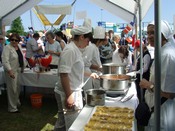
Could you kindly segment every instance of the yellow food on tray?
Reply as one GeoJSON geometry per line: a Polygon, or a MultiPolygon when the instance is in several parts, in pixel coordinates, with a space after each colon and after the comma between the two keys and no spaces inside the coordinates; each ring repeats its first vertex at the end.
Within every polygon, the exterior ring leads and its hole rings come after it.
{"type": "Polygon", "coordinates": [[[132,131],[132,123],[134,119],[134,113],[133,109],[117,107],[111,107],[101,106],[97,106],[95,112],[92,116],[87,124],[85,125],[84,130],[85,131],[132,131]]]}

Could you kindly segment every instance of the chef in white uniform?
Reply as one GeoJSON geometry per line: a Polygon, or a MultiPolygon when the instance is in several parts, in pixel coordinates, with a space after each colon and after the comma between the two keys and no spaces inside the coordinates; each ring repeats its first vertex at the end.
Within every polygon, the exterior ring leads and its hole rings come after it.
{"type": "MultiPolygon", "coordinates": [[[[94,33],[92,42],[93,44],[92,43],[92,47],[93,48],[89,49],[92,53],[93,50],[94,54],[92,58],[91,63],[92,63],[90,68],[92,72],[97,72],[97,74],[101,74],[102,72],[102,64],[100,59],[100,55],[99,48],[100,46],[105,45],[109,42],[108,41],[105,31],[106,30],[102,27],[98,26],[94,29],[94,33]]],[[[93,86],[95,89],[99,89],[100,87],[100,79],[93,79],[93,86]]]]}
{"type": "MultiPolygon", "coordinates": [[[[93,52],[88,50],[89,46],[90,48],[92,44],[90,40],[89,42],[89,45],[85,48],[79,48],[82,53],[83,60],[84,62],[84,70],[86,74],[91,74],[92,73],[90,69],[92,57],[93,57],[93,52]]],[[[85,84],[83,88],[84,92],[84,98],[85,96],[85,91],[89,89],[92,89],[93,85],[92,84],[92,79],[87,75],[84,77],[84,80],[85,84]]],[[[92,31],[91,20],[92,19],[86,18],[85,19],[83,23],[83,26],[87,27],[88,29],[92,31]]]]}
{"type": "MultiPolygon", "coordinates": [[[[168,23],[165,21],[161,21],[161,31],[162,35],[161,48],[161,97],[165,97],[168,98],[166,102],[161,105],[161,113],[160,117],[161,123],[160,122],[161,130],[162,131],[173,131],[175,128],[175,116],[174,118],[175,110],[175,98],[174,100],[175,94],[175,52],[175,44],[172,36],[172,32],[170,27],[168,23]]],[[[150,108],[155,105],[154,104],[154,83],[155,79],[154,68],[156,68],[154,62],[153,63],[151,69],[150,81],[146,81],[144,78],[140,83],[140,87],[148,89],[145,94],[145,99],[147,103],[150,108]]],[[[154,46],[154,22],[153,22],[148,25],[147,30],[148,38],[148,42],[152,45],[150,46],[154,46]]],[[[154,113],[152,113],[152,115],[149,121],[148,127],[146,127],[146,131],[153,131],[154,125],[155,127],[154,120],[154,113]]]]}
{"type": "MultiPolygon", "coordinates": [[[[84,81],[84,64],[81,51],[80,52],[79,48],[84,48],[88,45],[91,38],[92,36],[91,31],[90,29],[83,26],[79,27],[78,27],[71,30],[71,35],[73,36],[73,40],[66,46],[61,54],[59,62],[58,71],[58,82],[56,83],[55,90],[55,96],[57,101],[58,107],[58,119],[56,122],[55,126],[55,130],[60,130],[65,124],[66,126],[66,130],[68,130],[71,125],[78,115],[80,111],[83,107],[82,94],[82,88],[84,81]],[[64,108],[65,115],[63,114],[63,110],[64,108]]],[[[95,75],[91,77],[97,77],[95,75]]]]}
{"type": "MultiPolygon", "coordinates": [[[[90,45],[86,47],[83,53],[83,58],[85,65],[85,72],[91,73],[95,72],[98,73],[96,72],[101,72],[102,66],[100,59],[100,55],[98,47],[107,43],[107,39],[105,37],[105,29],[102,27],[97,26],[94,30],[93,40],[88,44],[90,45]]],[[[83,89],[85,90],[95,88],[100,88],[100,84],[95,84],[96,82],[94,81],[99,81],[99,79],[89,79],[89,81],[85,85],[83,89]]],[[[88,79],[88,77],[85,77],[85,79],[88,79]]]]}

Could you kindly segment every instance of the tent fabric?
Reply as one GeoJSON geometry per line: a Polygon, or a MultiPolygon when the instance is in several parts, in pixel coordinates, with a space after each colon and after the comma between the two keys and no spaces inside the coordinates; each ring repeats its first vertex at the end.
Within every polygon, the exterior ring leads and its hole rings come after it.
{"type": "Polygon", "coordinates": [[[11,0],[10,2],[7,0],[0,0],[0,6],[1,4],[0,13],[0,18],[2,22],[2,25],[6,25],[4,26],[10,25],[12,21],[21,15],[25,12],[29,10],[43,0],[11,0]]]}
{"type": "Polygon", "coordinates": [[[0,18],[4,17],[6,15],[12,10],[16,8],[18,6],[28,0],[12,0],[9,2],[6,1],[8,0],[0,0],[1,9],[0,14],[0,18]],[[13,4],[10,4],[11,3],[13,4]]]}
{"type": "Polygon", "coordinates": [[[62,21],[65,18],[66,14],[71,14],[71,5],[58,5],[52,6],[48,5],[50,6],[46,5],[36,5],[38,6],[34,6],[33,10],[32,8],[33,11],[40,20],[44,26],[57,25],[59,25],[62,21]],[[54,23],[51,23],[47,18],[45,15],[46,14],[57,14],[59,15],[57,19],[56,19],[54,23]]]}
{"type": "Polygon", "coordinates": [[[113,3],[110,2],[106,0],[100,1],[102,0],[88,0],[91,2],[95,4],[105,10],[106,10],[111,13],[114,14],[114,15],[119,17],[124,20],[128,22],[132,21],[133,19],[134,14],[133,14],[130,12],[128,12],[117,6],[113,3]]]}
{"type": "Polygon", "coordinates": [[[71,5],[38,5],[36,6],[35,7],[35,8],[38,14],[42,13],[43,14],[57,14],[70,15],[71,13],[71,8],[72,10],[71,5]]]}
{"type": "MultiPolygon", "coordinates": [[[[104,1],[98,0],[89,0],[90,2],[95,4],[103,9],[104,9],[115,15],[119,17],[127,22],[129,22],[133,21],[136,16],[137,19],[139,14],[138,9],[139,11],[138,6],[138,2],[137,4],[136,0],[102,0],[104,1]]],[[[141,8],[142,8],[141,11],[142,16],[141,20],[143,20],[143,19],[151,6],[153,4],[153,0],[140,0],[141,8]]]]}

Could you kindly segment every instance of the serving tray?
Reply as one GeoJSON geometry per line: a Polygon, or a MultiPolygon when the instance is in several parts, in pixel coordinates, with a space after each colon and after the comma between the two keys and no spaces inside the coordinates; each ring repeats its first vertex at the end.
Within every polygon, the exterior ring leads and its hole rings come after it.
{"type": "Polygon", "coordinates": [[[126,131],[134,131],[134,110],[126,107],[116,107],[100,106],[96,106],[91,113],[91,114],[87,122],[87,123],[84,128],[84,131],[96,131],[111,130],[119,130],[126,131]]]}

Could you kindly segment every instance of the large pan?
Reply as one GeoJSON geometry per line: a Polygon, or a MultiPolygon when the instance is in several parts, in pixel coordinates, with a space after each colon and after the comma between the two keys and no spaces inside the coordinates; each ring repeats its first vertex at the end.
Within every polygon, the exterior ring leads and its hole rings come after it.
{"type": "Polygon", "coordinates": [[[102,73],[105,74],[126,74],[126,66],[124,65],[119,65],[112,63],[105,63],[107,64],[103,64],[102,67],[102,73]]]}
{"type": "Polygon", "coordinates": [[[131,76],[123,74],[117,74],[119,75],[113,74],[104,74],[106,75],[101,75],[100,78],[100,86],[106,90],[114,91],[125,90],[129,88],[131,84],[131,83],[133,80],[131,76]]]}

